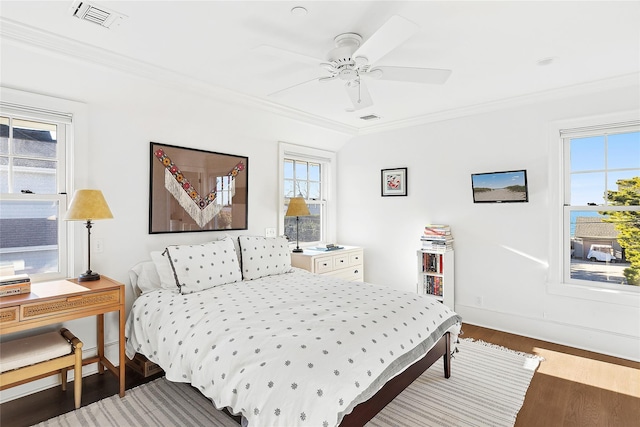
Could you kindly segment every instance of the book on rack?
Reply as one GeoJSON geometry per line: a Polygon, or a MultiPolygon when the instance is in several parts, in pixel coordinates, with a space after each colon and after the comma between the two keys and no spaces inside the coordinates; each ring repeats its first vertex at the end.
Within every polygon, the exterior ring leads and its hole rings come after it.
{"type": "Polygon", "coordinates": [[[436,273],[443,274],[443,255],[441,254],[422,252],[422,273],[436,273]]]}
{"type": "Polygon", "coordinates": [[[423,281],[423,285],[422,287],[423,293],[439,297],[443,297],[442,277],[436,276],[431,276],[425,275],[423,281]]]}

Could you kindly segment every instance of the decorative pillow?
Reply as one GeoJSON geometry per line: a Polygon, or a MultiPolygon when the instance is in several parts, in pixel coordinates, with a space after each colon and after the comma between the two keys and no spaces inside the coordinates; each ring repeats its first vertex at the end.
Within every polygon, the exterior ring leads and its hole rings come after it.
{"type": "Polygon", "coordinates": [[[176,282],[182,294],[187,294],[242,280],[242,275],[238,263],[234,245],[232,239],[227,238],[199,245],[186,245],[168,246],[166,250],[172,267],[176,282]]]}
{"type": "Polygon", "coordinates": [[[144,261],[133,266],[129,272],[129,276],[133,287],[138,289],[141,293],[147,292],[159,289],[162,289],[161,281],[154,263],[150,261],[144,261]]]}
{"type": "Polygon", "coordinates": [[[172,267],[170,262],[164,251],[152,251],[150,254],[152,260],[155,265],[160,281],[162,289],[166,289],[175,290],[180,288],[176,286],[176,282],[172,267]]]}
{"type": "Polygon", "coordinates": [[[270,238],[257,236],[240,236],[238,239],[240,244],[242,255],[242,274],[244,280],[251,280],[267,276],[291,272],[291,257],[287,239],[283,237],[270,238]]]}

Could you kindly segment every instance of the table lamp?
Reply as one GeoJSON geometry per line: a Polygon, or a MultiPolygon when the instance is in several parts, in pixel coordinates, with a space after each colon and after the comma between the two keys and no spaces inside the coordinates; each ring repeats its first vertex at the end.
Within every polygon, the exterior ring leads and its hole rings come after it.
{"type": "Polygon", "coordinates": [[[94,281],[100,279],[100,275],[91,271],[90,265],[91,255],[91,229],[93,220],[108,219],[112,219],[113,216],[100,190],[84,189],[75,192],[64,219],[68,221],[86,221],[86,227],[88,231],[88,258],[87,271],[78,277],[78,281],[94,281]]]}
{"type": "Polygon", "coordinates": [[[310,214],[309,210],[305,202],[304,198],[300,197],[295,197],[290,199],[287,211],[285,215],[287,217],[296,217],[296,248],[292,252],[298,253],[303,251],[299,246],[299,216],[309,216],[310,214]]]}

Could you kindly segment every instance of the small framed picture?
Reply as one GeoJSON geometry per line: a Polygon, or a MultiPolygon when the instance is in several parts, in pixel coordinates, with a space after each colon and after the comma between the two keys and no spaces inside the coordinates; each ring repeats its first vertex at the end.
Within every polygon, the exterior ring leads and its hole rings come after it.
{"type": "Polygon", "coordinates": [[[407,168],[396,168],[392,169],[383,169],[381,172],[381,196],[407,196],[407,168]]]}

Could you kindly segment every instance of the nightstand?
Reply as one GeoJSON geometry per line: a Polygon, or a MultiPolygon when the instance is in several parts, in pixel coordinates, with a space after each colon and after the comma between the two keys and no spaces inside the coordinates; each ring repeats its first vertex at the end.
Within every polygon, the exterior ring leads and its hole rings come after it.
{"type": "Polygon", "coordinates": [[[92,316],[97,316],[97,355],[84,360],[82,365],[98,363],[98,373],[103,373],[105,367],[119,377],[119,397],[125,396],[125,339],[124,335],[125,325],[125,289],[123,284],[103,275],[100,280],[79,282],[75,279],[60,280],[47,282],[31,283],[31,293],[27,294],[7,296],[0,298],[0,335],[21,331],[34,329],[75,319],[92,316]],[[110,312],[119,312],[119,364],[117,367],[104,356],[104,314],[110,312]]]}
{"type": "Polygon", "coordinates": [[[306,249],[301,253],[291,253],[291,262],[292,266],[304,269],[316,274],[339,277],[349,281],[364,281],[363,248],[352,246],[344,246],[343,249],[328,251],[306,249]]]}

